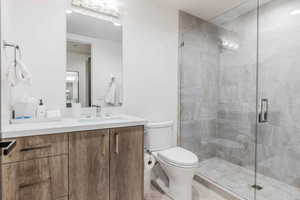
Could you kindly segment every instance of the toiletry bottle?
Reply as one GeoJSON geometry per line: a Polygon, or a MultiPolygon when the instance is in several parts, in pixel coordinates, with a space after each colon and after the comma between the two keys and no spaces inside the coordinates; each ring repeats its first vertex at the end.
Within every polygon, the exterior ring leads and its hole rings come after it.
{"type": "Polygon", "coordinates": [[[44,119],[46,114],[46,108],[44,104],[42,99],[40,99],[40,102],[37,108],[37,119],[44,119]]]}

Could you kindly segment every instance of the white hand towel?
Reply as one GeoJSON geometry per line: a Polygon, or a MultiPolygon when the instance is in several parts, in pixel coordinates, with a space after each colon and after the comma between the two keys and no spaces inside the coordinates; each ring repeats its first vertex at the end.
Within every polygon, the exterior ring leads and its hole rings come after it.
{"type": "Polygon", "coordinates": [[[105,97],[105,102],[108,104],[115,105],[116,103],[116,97],[117,87],[115,81],[112,81],[110,85],[110,87],[105,97]]]}
{"type": "Polygon", "coordinates": [[[10,86],[13,87],[17,85],[17,80],[16,73],[15,62],[11,62],[13,63],[11,64],[10,65],[7,72],[7,78],[10,86]]]}
{"type": "Polygon", "coordinates": [[[7,76],[9,84],[13,87],[18,85],[19,83],[28,84],[30,85],[31,83],[32,76],[25,64],[20,60],[17,60],[12,62],[8,69],[7,76]]]}
{"type": "Polygon", "coordinates": [[[20,70],[18,72],[19,79],[18,77],[19,80],[24,82],[28,84],[31,84],[32,76],[27,67],[21,60],[17,60],[17,66],[18,66],[20,67],[16,69],[20,70]]]}

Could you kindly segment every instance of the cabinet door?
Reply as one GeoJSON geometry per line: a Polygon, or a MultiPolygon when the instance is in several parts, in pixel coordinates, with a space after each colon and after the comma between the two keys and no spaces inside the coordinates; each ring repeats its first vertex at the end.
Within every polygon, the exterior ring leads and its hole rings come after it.
{"type": "Polygon", "coordinates": [[[110,168],[110,200],[143,200],[143,188],[144,178],[143,174],[144,170],[144,157],[144,130],[143,126],[136,126],[138,127],[119,128],[111,130],[110,139],[110,149],[111,153],[110,168]]]}
{"type": "Polygon", "coordinates": [[[2,165],[2,184],[3,190],[2,199],[5,200],[54,200],[60,199],[68,196],[68,159],[67,154],[63,156],[59,156],[37,159],[13,163],[5,164],[2,165]]]}
{"type": "Polygon", "coordinates": [[[109,200],[109,130],[98,130],[96,131],[91,131],[75,133],[70,133],[69,138],[69,189],[70,193],[69,200],[109,200]]]}

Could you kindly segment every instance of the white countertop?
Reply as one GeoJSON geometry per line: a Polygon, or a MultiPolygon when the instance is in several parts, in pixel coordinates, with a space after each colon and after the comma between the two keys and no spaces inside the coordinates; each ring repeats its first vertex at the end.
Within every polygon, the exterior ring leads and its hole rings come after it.
{"type": "Polygon", "coordinates": [[[145,125],[147,122],[147,120],[140,118],[132,116],[124,115],[119,115],[106,118],[84,119],[79,120],[77,119],[62,119],[61,121],[51,122],[36,123],[20,124],[14,124],[3,127],[1,132],[2,134],[2,138],[14,138],[18,137],[31,136],[52,134],[70,132],[81,131],[102,129],[111,128],[128,127],[132,126],[145,125]]]}

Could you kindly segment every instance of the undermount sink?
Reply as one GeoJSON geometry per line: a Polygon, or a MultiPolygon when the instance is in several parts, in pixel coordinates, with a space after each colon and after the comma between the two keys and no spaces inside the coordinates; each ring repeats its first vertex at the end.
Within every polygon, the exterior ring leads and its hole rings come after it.
{"type": "Polygon", "coordinates": [[[82,118],[77,121],[80,122],[96,122],[109,121],[113,121],[124,120],[127,118],[123,116],[111,116],[109,117],[104,117],[88,118],[82,118]]]}

